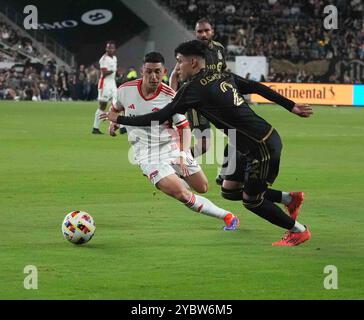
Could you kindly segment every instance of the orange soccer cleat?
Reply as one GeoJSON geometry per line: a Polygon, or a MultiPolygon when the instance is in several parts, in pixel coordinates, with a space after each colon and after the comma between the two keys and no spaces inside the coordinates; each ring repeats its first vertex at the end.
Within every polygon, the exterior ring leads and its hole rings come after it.
{"type": "Polygon", "coordinates": [[[286,232],[283,238],[279,241],[272,243],[272,246],[296,246],[310,239],[311,238],[311,234],[308,228],[306,226],[306,230],[304,232],[296,233],[289,231],[286,232]]]}
{"type": "Polygon", "coordinates": [[[292,198],[291,202],[287,205],[285,205],[292,219],[297,220],[297,218],[298,216],[304,200],[304,193],[302,192],[290,192],[290,194],[292,198]]]}

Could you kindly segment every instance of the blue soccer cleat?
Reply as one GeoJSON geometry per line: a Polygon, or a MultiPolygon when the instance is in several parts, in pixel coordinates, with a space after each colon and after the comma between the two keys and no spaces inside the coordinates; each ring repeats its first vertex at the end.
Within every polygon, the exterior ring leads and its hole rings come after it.
{"type": "Polygon", "coordinates": [[[238,229],[239,229],[240,225],[240,219],[237,217],[233,215],[231,215],[231,219],[230,217],[229,221],[226,221],[226,219],[224,219],[226,224],[227,225],[223,227],[224,231],[234,231],[238,229]]]}

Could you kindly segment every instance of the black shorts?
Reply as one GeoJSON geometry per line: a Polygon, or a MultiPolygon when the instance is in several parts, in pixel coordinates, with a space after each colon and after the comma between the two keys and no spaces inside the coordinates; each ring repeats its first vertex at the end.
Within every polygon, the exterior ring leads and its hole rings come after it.
{"type": "MultiPolygon", "coordinates": [[[[229,150],[224,159],[224,163],[220,173],[221,177],[225,180],[232,181],[238,181],[244,183],[247,159],[238,151],[231,145],[228,145],[224,148],[226,149],[228,146],[229,150]]],[[[228,151],[225,150],[225,154],[228,151]]]]}
{"type": "Polygon", "coordinates": [[[208,132],[210,131],[205,129],[207,129],[210,129],[210,122],[203,116],[200,113],[193,109],[189,109],[187,112],[187,118],[189,122],[191,130],[195,129],[199,129],[202,133],[205,130],[208,132]]]}
{"type": "Polygon", "coordinates": [[[230,151],[226,168],[222,168],[222,176],[225,180],[242,182],[244,185],[244,190],[249,194],[257,194],[262,192],[266,189],[268,185],[272,185],[278,175],[279,171],[280,160],[282,145],[280,137],[276,130],[274,130],[267,140],[259,144],[256,144],[255,150],[251,150],[251,154],[245,155],[236,150],[230,151]]]}

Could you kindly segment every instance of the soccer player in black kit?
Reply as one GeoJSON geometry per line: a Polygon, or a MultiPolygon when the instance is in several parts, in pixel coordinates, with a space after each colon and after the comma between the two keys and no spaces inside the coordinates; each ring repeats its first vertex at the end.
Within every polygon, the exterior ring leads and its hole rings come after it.
{"type": "MultiPolygon", "coordinates": [[[[273,95],[272,90],[259,83],[249,82],[231,73],[218,73],[205,69],[205,55],[206,45],[197,39],[180,44],[175,51],[179,77],[184,81],[189,80],[180,89],[171,103],[159,111],[136,117],[126,117],[120,116],[116,113],[110,112],[102,117],[121,124],[133,126],[143,126],[150,125],[152,120],[162,123],[176,113],[184,114],[190,108],[195,108],[219,129],[226,133],[228,129],[234,129],[236,133],[236,142],[234,146],[243,156],[243,163],[237,165],[244,165],[245,178],[242,195],[243,205],[250,211],[272,223],[287,230],[283,238],[279,241],[273,243],[274,246],[296,246],[310,239],[311,235],[309,229],[288,215],[271,200],[265,194],[269,186],[273,184],[278,174],[282,145],[280,137],[275,129],[266,121],[255,113],[244,100],[242,94],[253,92],[265,92],[266,96],[273,95]]],[[[282,104],[289,111],[302,117],[309,117],[312,113],[312,109],[308,105],[292,104],[282,104]]]]}
{"type": "MultiPolygon", "coordinates": [[[[195,33],[196,39],[200,40],[206,44],[207,48],[205,54],[205,68],[214,72],[222,72],[226,70],[225,50],[222,44],[213,40],[214,34],[213,26],[207,18],[200,18],[195,25],[195,33]]],[[[211,128],[210,123],[201,113],[192,108],[187,111],[188,121],[197,141],[196,145],[191,150],[194,156],[197,157],[206,153],[210,146],[210,139],[211,135],[210,132],[211,128]]],[[[178,90],[181,84],[178,78],[178,73],[176,67],[171,74],[170,79],[170,86],[176,91],[178,90]]],[[[216,182],[220,185],[222,184],[222,178],[218,175],[216,182]]]]}

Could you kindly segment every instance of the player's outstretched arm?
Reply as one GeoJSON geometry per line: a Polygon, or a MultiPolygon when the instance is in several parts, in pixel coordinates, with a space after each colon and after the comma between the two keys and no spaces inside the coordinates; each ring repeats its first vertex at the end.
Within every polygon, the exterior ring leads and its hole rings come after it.
{"type": "Polygon", "coordinates": [[[310,106],[306,104],[295,104],[291,111],[293,113],[301,117],[309,117],[313,114],[313,110],[312,110],[311,106],[310,106]]]}
{"type": "Polygon", "coordinates": [[[180,138],[180,156],[176,161],[175,163],[180,165],[180,169],[183,174],[184,177],[189,176],[189,171],[187,166],[186,165],[186,161],[187,155],[190,151],[191,143],[191,139],[192,135],[191,130],[189,126],[186,127],[181,129],[178,129],[178,133],[180,138]]]}
{"type": "Polygon", "coordinates": [[[293,111],[292,110],[295,104],[294,101],[291,100],[278,93],[267,86],[259,82],[254,81],[243,78],[235,74],[233,74],[234,79],[240,93],[244,95],[249,94],[255,93],[260,95],[266,99],[280,105],[289,111],[293,111]]]}
{"type": "Polygon", "coordinates": [[[167,106],[156,112],[154,112],[143,115],[131,117],[120,116],[120,115],[114,112],[109,112],[105,114],[100,115],[100,119],[107,119],[115,123],[131,126],[150,126],[152,121],[158,121],[159,123],[163,123],[171,117],[175,113],[173,102],[167,105],[167,106]]]}
{"type": "Polygon", "coordinates": [[[200,99],[198,91],[195,89],[187,90],[188,85],[184,85],[179,91],[172,101],[163,108],[158,111],[138,116],[130,117],[120,116],[116,116],[115,113],[109,113],[100,116],[100,119],[107,119],[113,122],[125,125],[132,126],[150,126],[152,121],[158,121],[160,124],[163,123],[169,119],[175,114],[184,114],[187,110],[193,106],[200,106],[200,99]]]}
{"type": "Polygon", "coordinates": [[[191,148],[191,143],[192,135],[190,127],[189,126],[182,129],[178,129],[178,133],[180,138],[180,150],[188,153],[191,148]]]}
{"type": "Polygon", "coordinates": [[[310,105],[304,104],[298,104],[291,100],[278,93],[262,83],[242,78],[234,74],[234,79],[238,87],[239,91],[244,94],[254,93],[258,94],[271,101],[282,106],[291,112],[301,117],[309,117],[314,113],[310,105]]]}
{"type": "MultiPolygon", "coordinates": [[[[108,113],[110,114],[110,117],[116,117],[121,113],[123,116],[124,114],[124,107],[118,102],[117,101],[114,105],[114,102],[112,102],[109,109],[108,113]]],[[[108,131],[110,136],[114,137],[118,136],[116,134],[116,130],[120,128],[120,125],[114,122],[110,121],[108,131]]],[[[102,119],[102,117],[99,118],[102,119]]]]}

